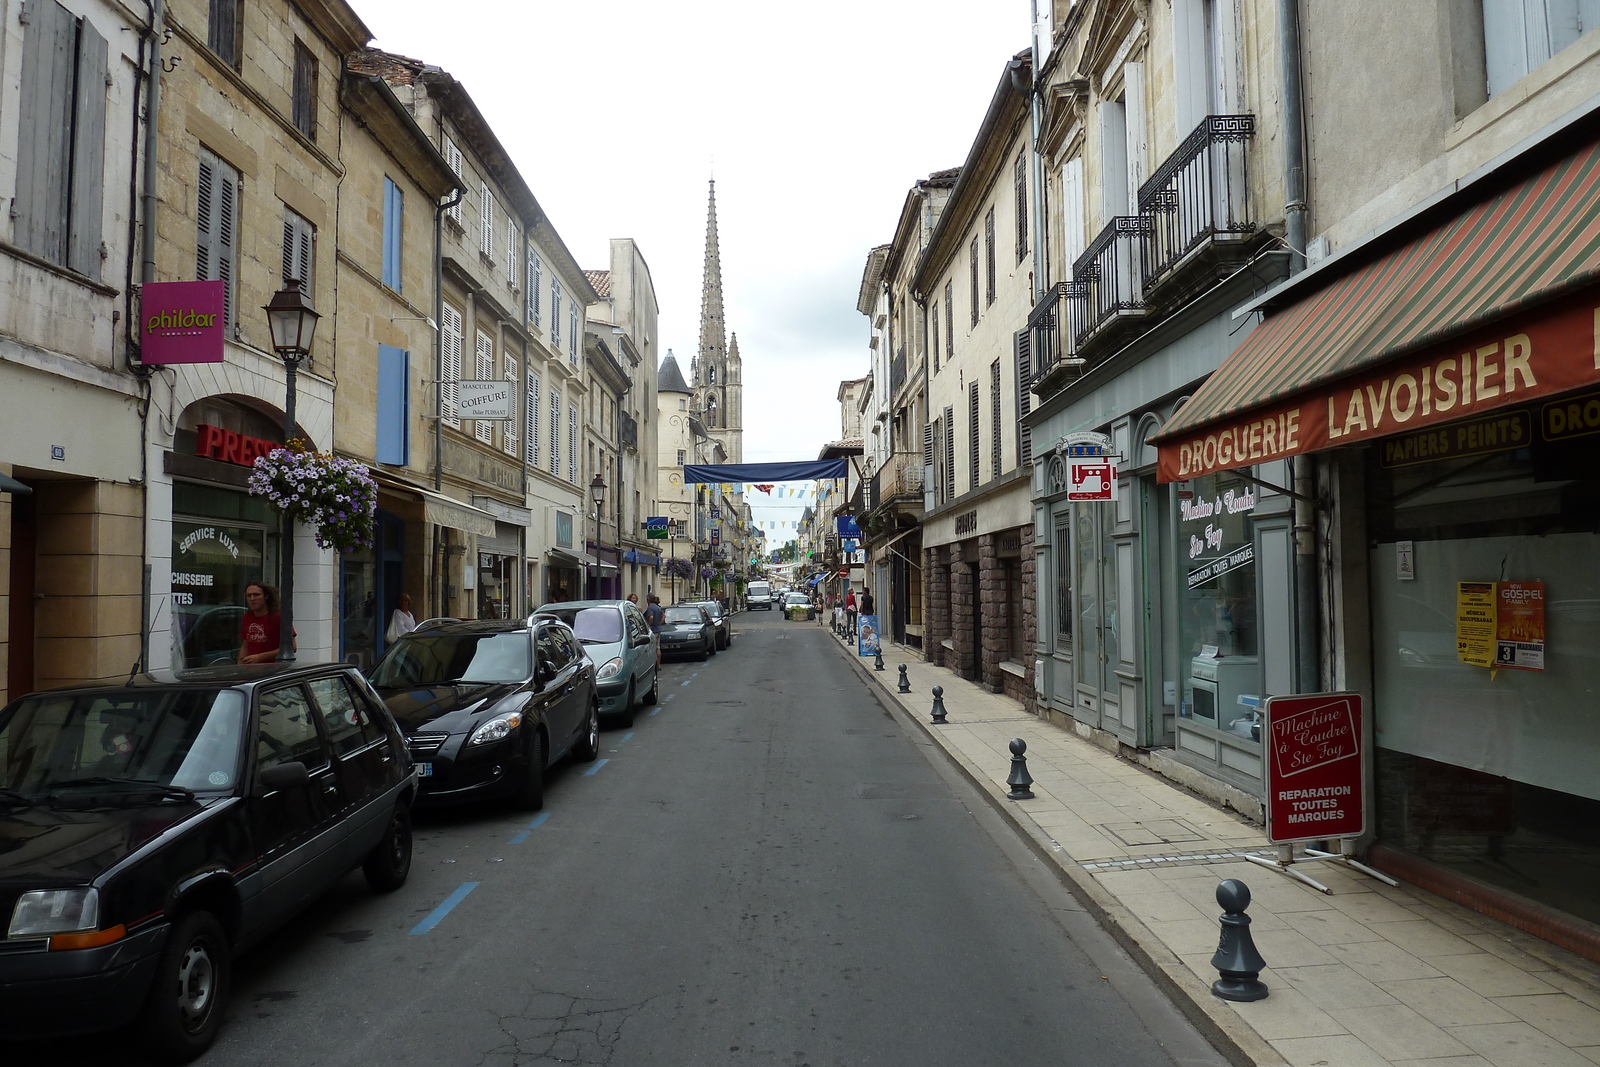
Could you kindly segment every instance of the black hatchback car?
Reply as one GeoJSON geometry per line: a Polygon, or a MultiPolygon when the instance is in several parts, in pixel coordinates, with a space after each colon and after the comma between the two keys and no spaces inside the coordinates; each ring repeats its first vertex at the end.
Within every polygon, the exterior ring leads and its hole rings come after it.
{"type": "Polygon", "coordinates": [[[9,920],[0,948],[0,1032],[10,1038],[116,1028],[137,1020],[147,1045],[162,1059],[189,1060],[209,1047],[222,1021],[233,955],[270,932],[358,865],[376,890],[398,889],[409,873],[412,843],[409,811],[416,785],[400,731],[363,678],[352,667],[330,664],[304,667],[219,667],[137,676],[123,685],[49,691],[26,696],[0,710],[0,914],[9,920]]]}
{"type": "Polygon", "coordinates": [[[490,621],[428,620],[395,642],[373,670],[370,680],[401,726],[419,775],[419,802],[441,804],[499,797],[532,811],[542,807],[546,768],[568,753],[585,762],[597,758],[599,742],[599,709],[594,669],[570,627],[555,618],[535,615],[526,620],[490,621]]]}

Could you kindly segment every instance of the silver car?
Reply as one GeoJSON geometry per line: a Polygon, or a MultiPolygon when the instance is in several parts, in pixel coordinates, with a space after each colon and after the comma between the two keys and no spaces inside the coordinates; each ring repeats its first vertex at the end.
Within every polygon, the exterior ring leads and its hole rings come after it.
{"type": "Polygon", "coordinates": [[[633,725],[636,706],[652,706],[658,697],[656,640],[638,607],[626,600],[594,600],[551,603],[539,607],[536,613],[555,616],[572,629],[596,670],[596,687],[601,717],[622,726],[633,725]]]}

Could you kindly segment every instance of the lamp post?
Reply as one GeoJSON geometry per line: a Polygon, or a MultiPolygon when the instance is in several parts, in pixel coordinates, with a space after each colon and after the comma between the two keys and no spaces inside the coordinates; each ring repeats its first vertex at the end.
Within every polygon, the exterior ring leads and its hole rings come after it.
{"type": "MultiPolygon", "coordinates": [[[[279,290],[263,308],[267,315],[273,348],[284,363],[286,374],[286,395],[284,413],[284,437],[286,446],[294,439],[296,430],[296,382],[298,367],[308,356],[319,315],[312,307],[302,289],[301,279],[287,279],[283,289],[279,290]]],[[[293,616],[294,572],[294,520],[287,511],[281,517],[282,591],[279,662],[295,660],[293,616]]]]}
{"type": "Polygon", "coordinates": [[[601,511],[607,486],[601,475],[597,471],[590,483],[590,494],[595,506],[596,535],[595,540],[595,561],[596,559],[594,585],[590,592],[592,598],[598,598],[598,583],[600,575],[601,515],[601,511]]]}

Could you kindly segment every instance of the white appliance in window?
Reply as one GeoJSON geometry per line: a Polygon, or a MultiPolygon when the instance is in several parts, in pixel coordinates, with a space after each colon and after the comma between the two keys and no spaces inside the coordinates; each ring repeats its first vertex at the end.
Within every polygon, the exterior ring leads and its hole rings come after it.
{"type": "Polygon", "coordinates": [[[1185,687],[1185,709],[1188,717],[1197,722],[1247,738],[1259,740],[1259,734],[1250,732],[1249,726],[1254,720],[1253,709],[1241,704],[1239,698],[1246,695],[1254,696],[1260,692],[1259,664],[1256,656],[1221,656],[1201,655],[1191,659],[1190,676],[1185,687]],[[1237,729],[1234,724],[1242,720],[1246,725],[1237,729]]]}

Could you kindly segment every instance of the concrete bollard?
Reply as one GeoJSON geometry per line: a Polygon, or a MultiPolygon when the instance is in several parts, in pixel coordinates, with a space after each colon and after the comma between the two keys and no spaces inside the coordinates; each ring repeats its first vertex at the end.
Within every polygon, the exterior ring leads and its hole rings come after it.
{"type": "Polygon", "coordinates": [[[1026,742],[1020,738],[1015,738],[1010,743],[1009,747],[1012,754],[1012,769],[1006,783],[1012,787],[1007,795],[1009,799],[1018,800],[1033,799],[1035,795],[1029,788],[1033,782],[1026,765],[1026,742]]]}
{"type": "Polygon", "coordinates": [[[1247,884],[1234,878],[1221,881],[1216,891],[1216,900],[1225,913],[1220,917],[1221,933],[1218,948],[1211,961],[1222,977],[1211,986],[1214,995],[1221,999],[1242,1002],[1252,1002],[1267,998],[1270,989],[1259,979],[1259,972],[1267,966],[1255,946],[1249,929],[1251,920],[1245,913],[1252,899],[1247,884]]]}
{"type": "Polygon", "coordinates": [[[873,670],[877,672],[882,672],[886,670],[882,657],[880,648],[874,652],[874,663],[873,670]]]}
{"type": "Polygon", "coordinates": [[[943,688],[939,686],[932,687],[933,703],[931,715],[933,724],[942,725],[946,723],[947,712],[943,702],[943,688]]]}
{"type": "Polygon", "coordinates": [[[901,694],[907,694],[912,692],[907,673],[908,668],[906,664],[900,664],[898,668],[899,672],[899,676],[897,692],[901,694]]]}

